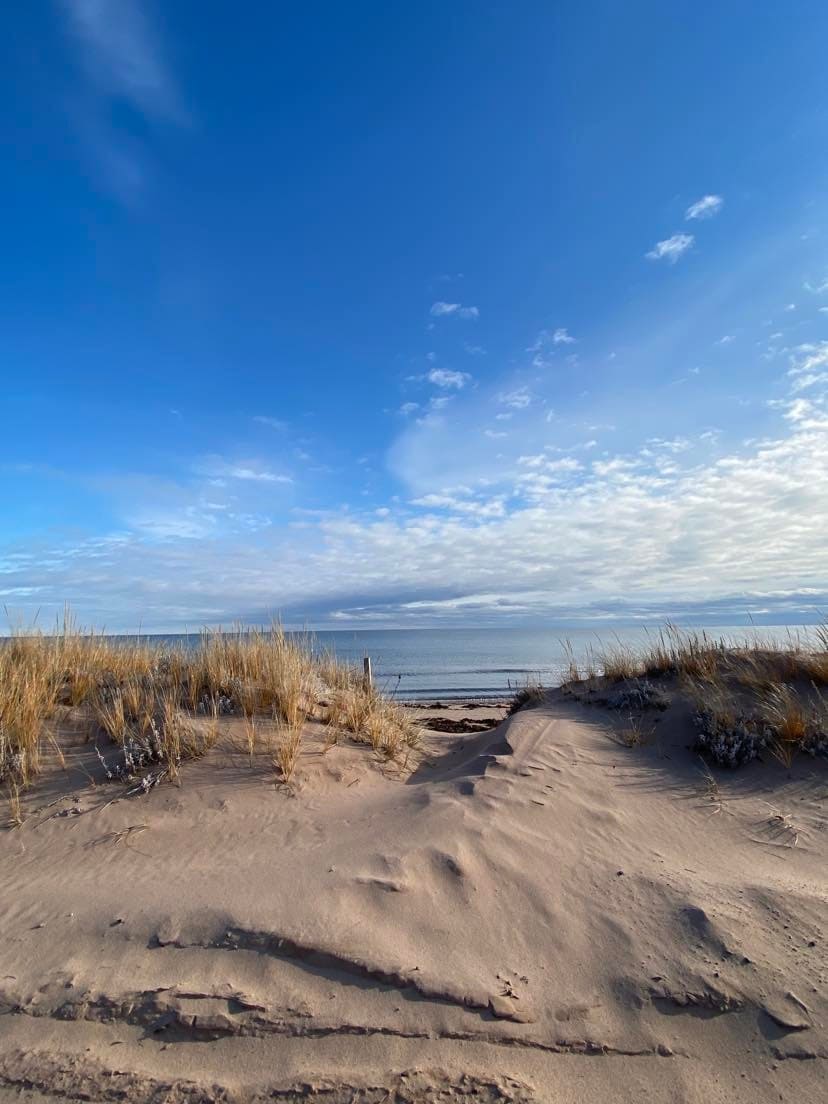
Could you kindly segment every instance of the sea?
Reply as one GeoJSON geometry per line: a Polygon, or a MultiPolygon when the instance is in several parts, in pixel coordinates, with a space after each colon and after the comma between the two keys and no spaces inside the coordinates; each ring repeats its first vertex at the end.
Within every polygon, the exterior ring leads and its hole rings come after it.
{"type": "MultiPolygon", "coordinates": [[[[295,634],[317,655],[329,654],[346,663],[362,666],[364,658],[370,656],[374,681],[383,692],[404,701],[431,700],[503,699],[528,682],[539,682],[545,686],[559,685],[569,670],[570,654],[579,662],[617,647],[642,649],[659,637],[660,626],[636,626],[623,628],[421,628],[318,631],[295,634]]],[[[756,628],[727,625],[698,627],[686,630],[734,644],[797,641],[805,647],[812,638],[813,626],[765,626],[756,628]]],[[[198,642],[199,636],[170,635],[145,639],[185,646],[198,642]]]]}

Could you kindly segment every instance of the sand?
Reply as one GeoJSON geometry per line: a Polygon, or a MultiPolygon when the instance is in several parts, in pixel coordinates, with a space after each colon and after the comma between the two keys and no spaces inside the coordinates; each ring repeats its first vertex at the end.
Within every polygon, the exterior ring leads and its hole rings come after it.
{"type": "Polygon", "coordinates": [[[118,785],[91,785],[80,770],[95,768],[79,733],[64,735],[68,770],[53,766],[36,787],[23,828],[0,834],[0,1100],[177,1101],[610,1101],[816,1101],[825,1090],[828,1053],[826,982],[828,778],[824,763],[805,759],[788,772],[775,762],[717,775],[719,793],[706,784],[689,744],[687,718],[678,706],[661,715],[651,745],[628,748],[618,742],[618,719],[554,694],[489,731],[466,735],[429,734],[425,759],[407,776],[380,766],[366,749],[343,744],[322,755],[309,736],[293,790],[277,787],[266,754],[255,761],[220,748],[182,770],[180,786],[162,785],[145,797],[117,800],[118,785]]]}

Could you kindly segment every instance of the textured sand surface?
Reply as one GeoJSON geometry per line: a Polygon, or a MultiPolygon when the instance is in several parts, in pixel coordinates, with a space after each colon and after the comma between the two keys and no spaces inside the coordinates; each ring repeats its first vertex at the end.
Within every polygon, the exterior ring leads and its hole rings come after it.
{"type": "Polygon", "coordinates": [[[807,760],[788,773],[776,762],[719,777],[720,795],[708,793],[680,709],[667,710],[652,746],[627,748],[613,740],[612,718],[552,696],[484,734],[431,737],[432,754],[406,779],[386,774],[363,750],[346,746],[304,756],[295,794],[274,787],[272,772],[219,753],[183,769],[181,787],[161,786],[146,797],[109,803],[119,790],[82,781],[83,746],[68,749],[69,774],[56,771],[43,781],[40,813],[0,839],[0,1100],[21,1101],[496,1101],[817,1101],[827,1083],[828,779],[824,764],[807,760]]]}

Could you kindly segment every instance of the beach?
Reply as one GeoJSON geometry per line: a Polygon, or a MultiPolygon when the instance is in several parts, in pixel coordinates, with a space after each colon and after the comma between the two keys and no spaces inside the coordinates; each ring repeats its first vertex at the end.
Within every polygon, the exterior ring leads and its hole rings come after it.
{"type": "Polygon", "coordinates": [[[113,763],[104,743],[90,741],[82,706],[65,706],[38,779],[24,795],[20,827],[0,833],[0,1100],[255,1101],[541,1101],[611,1099],[767,1101],[811,1098],[826,1060],[826,760],[800,754],[786,767],[769,754],[736,771],[711,770],[693,749],[693,717],[673,675],[660,678],[657,700],[629,705],[647,680],[599,677],[551,690],[527,689],[516,712],[483,701],[410,707],[419,735],[396,757],[309,718],[288,784],[274,762],[278,732],[262,717],[251,745],[249,717],[227,714],[211,749],[144,793],[103,778],[97,750],[113,763]]]}

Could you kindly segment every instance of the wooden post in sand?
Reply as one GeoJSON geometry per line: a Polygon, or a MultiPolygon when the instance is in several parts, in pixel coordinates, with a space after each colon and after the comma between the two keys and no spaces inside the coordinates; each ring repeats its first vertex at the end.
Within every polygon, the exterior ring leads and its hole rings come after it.
{"type": "Polygon", "coordinates": [[[363,662],[363,669],[364,673],[363,682],[364,689],[367,691],[371,689],[372,685],[372,677],[371,660],[369,656],[365,656],[363,662]]]}

